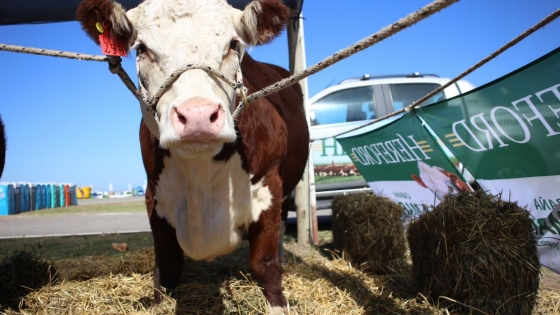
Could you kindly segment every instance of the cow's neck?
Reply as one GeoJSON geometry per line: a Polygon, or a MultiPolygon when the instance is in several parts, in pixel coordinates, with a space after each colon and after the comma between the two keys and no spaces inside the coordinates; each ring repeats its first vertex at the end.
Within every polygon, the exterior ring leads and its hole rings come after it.
{"type": "Polygon", "coordinates": [[[241,238],[242,228],[246,227],[252,220],[252,216],[250,175],[241,168],[241,157],[237,154],[233,154],[227,161],[216,161],[210,158],[202,159],[185,159],[171,152],[171,156],[164,158],[164,168],[160,176],[156,197],[158,202],[157,211],[159,215],[166,218],[176,230],[179,243],[187,255],[195,259],[205,259],[210,260],[220,255],[226,254],[234,250],[241,238]]]}

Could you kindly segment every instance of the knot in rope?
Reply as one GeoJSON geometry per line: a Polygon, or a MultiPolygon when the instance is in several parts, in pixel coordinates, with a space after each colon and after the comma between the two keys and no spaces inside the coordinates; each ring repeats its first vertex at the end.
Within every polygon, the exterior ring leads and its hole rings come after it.
{"type": "MultiPolygon", "coordinates": [[[[141,91],[142,97],[146,105],[146,110],[152,113],[159,123],[159,118],[157,112],[157,104],[163,95],[172,84],[186,71],[195,69],[202,70],[213,76],[222,80],[235,90],[237,95],[241,96],[244,101],[248,98],[246,97],[247,89],[244,85],[241,67],[239,67],[236,73],[236,80],[234,81],[229,79],[220,72],[209,66],[193,63],[195,64],[188,64],[175,70],[163,83],[153,96],[150,96],[145,88],[143,86],[141,91]]],[[[138,85],[142,86],[141,81],[138,85]]]]}

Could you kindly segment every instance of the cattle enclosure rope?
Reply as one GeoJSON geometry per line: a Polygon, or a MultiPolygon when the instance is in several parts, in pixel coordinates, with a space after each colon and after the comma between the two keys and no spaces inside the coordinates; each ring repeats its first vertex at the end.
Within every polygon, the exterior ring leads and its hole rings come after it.
{"type": "Polygon", "coordinates": [[[551,22],[560,16],[560,9],[558,9],[552,13],[498,49],[448,82],[416,101],[400,110],[394,112],[383,116],[346,131],[325,137],[310,139],[311,142],[318,140],[324,140],[337,137],[352,132],[380,121],[400,114],[404,112],[408,112],[415,108],[419,107],[420,104],[431,97],[435,95],[485,64],[533,33],[551,22]]]}
{"type": "MultiPolygon", "coordinates": [[[[280,90],[296,83],[305,78],[322,70],[327,67],[375,44],[397,33],[438,12],[459,0],[436,0],[419,10],[410,14],[394,23],[388,26],[383,28],[378,32],[342,50],[299,73],[293,75],[248,96],[246,100],[241,101],[232,115],[235,120],[246,105],[257,98],[267,96],[280,90]]],[[[139,93],[136,87],[124,70],[120,64],[120,58],[97,55],[88,55],[84,54],[51,50],[0,44],[0,50],[64,58],[92,61],[108,61],[110,64],[109,68],[112,73],[117,73],[123,82],[136,98],[140,100],[139,93]]]]}
{"type": "MultiPolygon", "coordinates": [[[[303,71],[270,85],[259,91],[247,96],[247,102],[249,103],[255,99],[269,95],[294,84],[305,78],[322,70],[348,57],[369,47],[434,14],[460,0],[436,0],[417,11],[412,13],[392,24],[383,28],[376,33],[351,45],[344,49],[337,52],[331,56],[307,68],[303,71]]],[[[246,104],[242,101],[232,115],[235,120],[246,104]]]]}
{"type": "Polygon", "coordinates": [[[89,61],[95,61],[102,62],[109,61],[109,57],[102,55],[92,55],[70,52],[61,51],[44,49],[28,47],[12,45],[4,44],[0,44],[0,50],[19,53],[23,53],[56,57],[62,58],[82,60],[89,61]]]}
{"type": "Polygon", "coordinates": [[[122,67],[121,62],[121,58],[116,56],[94,55],[71,52],[36,48],[12,45],[4,44],[0,44],[0,51],[6,51],[18,53],[23,53],[61,58],[81,60],[87,61],[108,62],[111,73],[118,75],[125,85],[138,100],[140,100],[137,88],[126,72],[122,67]]]}
{"type": "MultiPolygon", "coordinates": [[[[438,12],[459,0],[436,0],[415,12],[382,29],[378,32],[344,49],[337,52],[331,56],[300,72],[266,87],[248,96],[245,100],[241,101],[232,115],[234,119],[238,117],[245,106],[256,99],[269,95],[294,84],[309,76],[322,70],[397,33],[438,12]]],[[[447,83],[406,107],[400,110],[373,120],[350,130],[327,137],[311,139],[311,141],[333,138],[343,135],[385,119],[395,116],[416,107],[430,97],[440,92],[452,84],[469,74],[517,43],[537,30],[548,24],[560,16],[560,8],[500,48],[447,83]]],[[[109,62],[109,70],[120,77],[123,82],[138,100],[141,100],[138,89],[122,67],[120,58],[111,56],[85,54],[2,44],[0,44],[0,50],[14,52],[90,61],[109,62]]]]}

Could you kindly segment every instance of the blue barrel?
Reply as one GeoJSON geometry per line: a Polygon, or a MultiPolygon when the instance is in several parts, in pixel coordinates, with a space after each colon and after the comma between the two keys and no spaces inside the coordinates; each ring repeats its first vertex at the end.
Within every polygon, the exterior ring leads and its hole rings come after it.
{"type": "Polygon", "coordinates": [[[54,185],[53,188],[53,194],[54,204],[54,208],[56,208],[60,207],[60,189],[59,185],[54,185]]]}
{"type": "Polygon", "coordinates": [[[60,185],[59,188],[59,200],[61,208],[66,206],[65,202],[64,185],[60,185]]]}
{"type": "Polygon", "coordinates": [[[42,185],[38,184],[39,185],[35,185],[35,210],[39,210],[42,209],[41,206],[41,189],[42,185]]]}
{"type": "Polygon", "coordinates": [[[50,209],[51,207],[51,190],[52,186],[50,185],[45,185],[45,201],[46,209],[50,209]]]}
{"type": "Polygon", "coordinates": [[[46,195],[47,193],[47,189],[46,185],[41,185],[40,191],[41,189],[40,196],[40,209],[46,209],[47,207],[47,200],[46,195]]]}
{"type": "Polygon", "coordinates": [[[9,189],[8,185],[0,185],[0,216],[3,216],[11,214],[10,213],[9,193],[9,189]]]}
{"type": "Polygon", "coordinates": [[[50,197],[51,201],[50,205],[50,209],[58,207],[56,205],[56,185],[50,185],[50,197]]]}
{"type": "Polygon", "coordinates": [[[70,189],[71,195],[72,205],[76,206],[77,204],[78,206],[77,197],[77,189],[76,185],[72,185],[70,189]]]}
{"type": "Polygon", "coordinates": [[[36,185],[31,185],[30,188],[30,210],[36,210],[36,206],[37,190],[36,185]]]}
{"type": "Polygon", "coordinates": [[[18,196],[19,202],[18,213],[26,212],[25,206],[26,208],[25,201],[25,189],[23,185],[18,185],[18,189],[19,191],[18,196]]]}
{"type": "Polygon", "coordinates": [[[21,192],[21,188],[20,186],[16,186],[15,188],[14,186],[15,202],[15,214],[19,214],[21,211],[21,196],[20,198],[21,192]]]}
{"type": "Polygon", "coordinates": [[[16,214],[16,206],[15,187],[12,185],[8,185],[8,190],[9,208],[9,214],[16,214]]]}
{"type": "Polygon", "coordinates": [[[41,198],[40,205],[41,209],[46,209],[47,207],[47,185],[41,185],[41,198]]]}
{"type": "Polygon", "coordinates": [[[30,205],[29,198],[30,197],[29,190],[29,186],[26,184],[22,185],[20,185],[20,203],[21,209],[20,207],[20,212],[27,212],[30,210],[29,205],[30,205]]]}

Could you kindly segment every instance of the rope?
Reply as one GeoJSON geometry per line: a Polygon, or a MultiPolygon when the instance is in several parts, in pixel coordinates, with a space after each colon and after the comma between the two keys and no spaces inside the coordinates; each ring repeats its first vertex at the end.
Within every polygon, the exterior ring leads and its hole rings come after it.
{"type": "MultiPolygon", "coordinates": [[[[251,102],[258,98],[269,95],[294,84],[305,78],[322,70],[327,67],[369,47],[430,16],[436,13],[454,3],[460,0],[436,0],[426,6],[415,12],[410,14],[394,23],[382,29],[376,33],[344,49],[308,68],[301,72],[284,79],[248,96],[246,101],[251,102]]],[[[235,120],[238,117],[241,111],[246,104],[245,102],[241,102],[232,115],[235,120]]]]}
{"type": "Polygon", "coordinates": [[[155,94],[154,96],[146,97],[147,107],[153,109],[156,105],[161,97],[165,92],[180,76],[180,75],[189,70],[196,69],[202,70],[215,76],[219,78],[231,86],[235,90],[242,89],[244,88],[242,78],[242,76],[238,76],[240,80],[239,82],[235,82],[227,78],[222,74],[216,70],[211,67],[199,64],[189,64],[174,71],[164,82],[155,94]]]}
{"type": "Polygon", "coordinates": [[[130,78],[124,69],[121,64],[121,57],[111,56],[108,59],[110,72],[118,75],[121,80],[133,95],[141,102],[140,94],[139,96],[139,91],[134,83],[130,78]]]}
{"type": "MultiPolygon", "coordinates": [[[[320,71],[329,66],[365,49],[434,14],[454,3],[460,0],[436,0],[416,12],[410,14],[387,27],[383,28],[378,32],[342,50],[299,73],[275,83],[245,98],[244,90],[241,91],[242,100],[232,115],[234,120],[237,119],[244,107],[249,103],[258,98],[266,96],[292,85],[307,77],[320,71]]],[[[109,61],[110,65],[109,68],[112,73],[116,73],[131,92],[140,100],[140,96],[138,91],[123,68],[120,65],[120,58],[103,56],[97,56],[74,53],[0,44],[0,50],[74,59],[96,61],[109,61]]],[[[194,65],[188,65],[175,71],[164,83],[154,97],[150,98],[149,104],[155,104],[168,87],[175,81],[180,74],[187,70],[195,68],[194,65]]],[[[210,68],[196,66],[196,69],[201,69],[218,76],[223,79],[235,88],[240,89],[239,82],[233,83],[222,75],[210,68]]]]}
{"type": "Polygon", "coordinates": [[[402,109],[370,121],[364,124],[343,132],[327,137],[311,139],[310,141],[323,140],[340,136],[362,128],[373,124],[379,121],[395,116],[404,112],[408,112],[417,107],[418,105],[456,82],[496,57],[533,33],[551,22],[560,16],[560,9],[558,9],[552,13],[522,33],[471,67],[448,82],[406,107],[402,109]]]}
{"type": "Polygon", "coordinates": [[[0,44],[0,50],[13,52],[20,53],[25,53],[39,55],[43,55],[62,58],[83,60],[90,61],[96,61],[101,62],[108,61],[109,57],[101,55],[90,55],[78,53],[59,51],[19,46],[3,44],[0,44]]]}
{"type": "Polygon", "coordinates": [[[4,44],[0,44],[0,50],[18,53],[23,53],[71,59],[90,61],[107,62],[109,63],[109,69],[113,74],[117,74],[121,79],[125,85],[133,94],[138,100],[140,100],[137,88],[126,72],[122,67],[121,62],[121,58],[119,57],[100,55],[92,55],[70,52],[52,50],[28,47],[4,44]]]}

